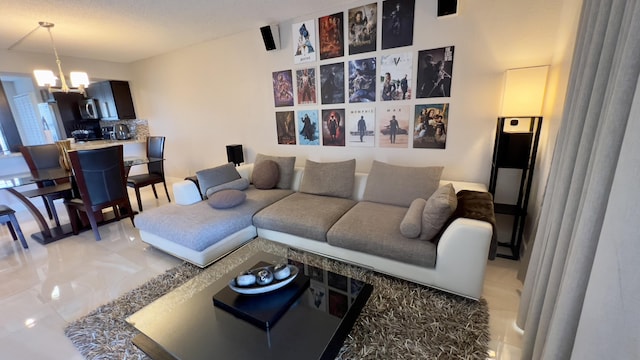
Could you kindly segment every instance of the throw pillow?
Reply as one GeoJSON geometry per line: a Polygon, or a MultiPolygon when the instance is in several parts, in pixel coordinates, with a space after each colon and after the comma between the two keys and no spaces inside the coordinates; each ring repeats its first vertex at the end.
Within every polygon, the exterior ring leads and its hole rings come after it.
{"type": "Polygon", "coordinates": [[[293,181],[295,163],[296,157],[286,157],[270,156],[262,154],[257,154],[256,157],[254,166],[264,160],[270,160],[274,161],[278,164],[279,170],[279,179],[276,188],[283,189],[291,189],[293,181]]]}
{"type": "Polygon", "coordinates": [[[388,164],[374,160],[367,181],[363,196],[363,201],[368,201],[399,206],[405,207],[409,207],[412,201],[417,198],[427,199],[438,189],[443,167],[407,167],[388,164]]]}
{"type": "Polygon", "coordinates": [[[418,238],[421,232],[422,226],[422,218],[424,209],[426,205],[427,201],[421,198],[417,198],[412,202],[403,219],[400,225],[400,231],[403,236],[409,238],[418,238]]]}
{"type": "Polygon", "coordinates": [[[355,178],[355,159],[339,162],[330,162],[320,163],[308,160],[306,162],[304,171],[300,186],[300,192],[318,195],[339,197],[342,198],[351,198],[352,196],[355,178]]]}
{"type": "Polygon", "coordinates": [[[255,164],[253,169],[252,176],[254,186],[258,189],[271,189],[275,187],[278,183],[280,175],[278,165],[275,161],[271,160],[264,160],[255,164]]]}
{"type": "Polygon", "coordinates": [[[227,163],[229,164],[222,165],[212,168],[197,171],[196,174],[198,180],[200,191],[203,197],[206,196],[206,193],[209,188],[223,184],[241,178],[233,163],[227,163]]]}
{"type": "Polygon", "coordinates": [[[248,180],[244,178],[240,178],[217,186],[210,187],[206,192],[206,198],[210,197],[214,193],[224,190],[244,190],[248,188],[250,184],[248,180]]]}
{"type": "Polygon", "coordinates": [[[243,191],[230,189],[226,190],[219,191],[211,195],[211,197],[207,200],[209,205],[213,208],[218,209],[225,209],[234,207],[244,202],[246,198],[246,195],[243,191]]]}
{"type": "Polygon", "coordinates": [[[426,202],[422,217],[422,230],[420,236],[420,240],[432,240],[440,231],[447,220],[453,213],[457,206],[457,197],[453,185],[450,183],[437,189],[431,197],[426,202]]]}

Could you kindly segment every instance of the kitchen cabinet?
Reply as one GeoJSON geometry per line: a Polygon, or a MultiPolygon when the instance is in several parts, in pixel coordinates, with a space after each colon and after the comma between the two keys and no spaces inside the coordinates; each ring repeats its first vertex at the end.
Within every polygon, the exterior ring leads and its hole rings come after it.
{"type": "Polygon", "coordinates": [[[98,100],[102,120],[115,120],[136,119],[135,111],[128,81],[108,80],[99,82],[93,83],[86,90],[88,97],[98,100]]]}

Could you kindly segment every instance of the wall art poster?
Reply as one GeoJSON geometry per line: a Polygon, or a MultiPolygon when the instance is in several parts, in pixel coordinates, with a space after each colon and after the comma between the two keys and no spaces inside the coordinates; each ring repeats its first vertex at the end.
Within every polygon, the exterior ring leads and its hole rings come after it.
{"type": "Polygon", "coordinates": [[[377,27],[377,3],[370,4],[353,8],[348,11],[348,35],[349,53],[350,55],[373,51],[376,51],[377,27]]]}
{"type": "Polygon", "coordinates": [[[401,105],[399,106],[389,106],[384,108],[378,115],[379,130],[380,136],[378,143],[380,147],[408,148],[409,120],[409,112],[410,108],[409,105],[401,105]]]}
{"type": "Polygon", "coordinates": [[[319,28],[320,58],[321,60],[344,56],[343,14],[343,12],[318,18],[319,28]]]}
{"type": "Polygon", "coordinates": [[[415,0],[383,0],[382,19],[382,49],[386,49],[412,45],[413,41],[414,16],[415,0]]]}
{"type": "Polygon", "coordinates": [[[293,92],[292,75],[291,69],[282,71],[273,72],[272,75],[273,86],[275,106],[277,107],[288,106],[294,106],[293,92]]]}
{"type": "Polygon", "coordinates": [[[318,110],[299,110],[297,114],[299,134],[299,145],[320,145],[319,133],[318,110]]]}
{"type": "Polygon", "coordinates": [[[315,26],[315,20],[308,20],[303,22],[292,24],[293,44],[295,44],[294,63],[297,64],[316,61],[316,50],[315,41],[316,37],[315,26]]]}
{"type": "Polygon", "coordinates": [[[375,107],[367,107],[365,108],[351,108],[347,110],[347,141],[349,146],[362,147],[373,147],[375,144],[375,107]]]}
{"type": "Polygon", "coordinates": [[[352,60],[348,62],[349,68],[349,103],[366,102],[371,102],[375,101],[376,91],[376,82],[375,78],[376,74],[376,58],[366,58],[368,59],[352,60]]]}
{"type": "Polygon", "coordinates": [[[276,112],[276,122],[277,136],[278,144],[292,145],[296,144],[296,135],[294,115],[294,111],[285,111],[281,112],[276,112]]]}
{"type": "Polygon", "coordinates": [[[345,146],[345,109],[326,109],[322,110],[323,144],[325,146],[345,146]]]}
{"type": "Polygon", "coordinates": [[[302,105],[307,104],[317,104],[316,89],[316,73],[315,68],[304,68],[306,69],[296,70],[297,96],[297,102],[302,105]]]}
{"type": "Polygon", "coordinates": [[[450,97],[451,89],[453,61],[454,59],[454,45],[446,47],[428,50],[423,50],[418,52],[417,87],[417,98],[446,97],[450,97]]]}
{"type": "Polygon", "coordinates": [[[340,62],[340,63],[322,65],[320,66],[321,86],[321,94],[322,104],[333,104],[344,103],[345,100],[344,95],[345,92],[344,87],[344,63],[340,62]]]}
{"type": "Polygon", "coordinates": [[[312,296],[309,299],[310,305],[317,309],[325,312],[327,311],[326,300],[328,297],[326,288],[320,284],[315,281],[310,281],[309,290],[312,296]]]}
{"type": "Polygon", "coordinates": [[[380,71],[380,99],[383,101],[398,100],[406,100],[411,99],[412,67],[412,52],[381,56],[380,71]]]}
{"type": "Polygon", "coordinates": [[[439,104],[415,105],[415,116],[413,128],[414,129],[413,138],[413,148],[427,148],[444,149],[446,146],[446,142],[448,127],[448,117],[449,103],[439,104]]]}

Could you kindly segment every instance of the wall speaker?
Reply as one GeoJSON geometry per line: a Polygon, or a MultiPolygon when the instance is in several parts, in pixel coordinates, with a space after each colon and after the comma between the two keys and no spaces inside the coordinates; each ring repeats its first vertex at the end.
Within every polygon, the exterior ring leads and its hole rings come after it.
{"type": "Polygon", "coordinates": [[[458,14],[457,13],[457,7],[458,1],[456,0],[438,0],[437,16],[440,17],[454,15],[458,14]]]}
{"type": "Polygon", "coordinates": [[[228,162],[233,163],[237,166],[244,162],[243,150],[242,145],[238,144],[233,144],[235,145],[227,145],[226,148],[228,160],[228,162]]]}
{"type": "Polygon", "coordinates": [[[280,48],[280,44],[279,31],[278,25],[269,25],[260,28],[261,34],[267,51],[275,50],[280,48]]]}

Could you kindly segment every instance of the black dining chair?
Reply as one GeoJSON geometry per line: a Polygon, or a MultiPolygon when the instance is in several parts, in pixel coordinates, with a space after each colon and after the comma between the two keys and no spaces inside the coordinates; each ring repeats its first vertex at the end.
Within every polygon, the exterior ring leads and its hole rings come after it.
{"type": "Polygon", "coordinates": [[[73,198],[65,201],[74,234],[78,234],[81,227],[79,214],[85,212],[97,241],[101,239],[97,224],[105,219],[101,209],[112,208],[115,219],[119,220],[123,217],[129,217],[134,225],[134,216],[125,181],[126,177],[123,158],[123,145],[119,145],[97,149],[70,151],[69,155],[77,188],[80,198],[73,198]]]}
{"type": "Polygon", "coordinates": [[[167,188],[164,171],[164,151],[165,137],[157,136],[147,137],[147,157],[149,161],[147,164],[148,172],[144,174],[132,175],[127,177],[127,186],[134,188],[139,211],[142,213],[143,209],[139,188],[151,185],[155,198],[158,199],[157,191],[154,184],[163,183],[166,194],[169,202],[171,202],[170,196],[167,188]]]}
{"type": "Polygon", "coordinates": [[[5,205],[0,205],[0,224],[6,224],[8,227],[14,241],[19,239],[23,248],[28,250],[28,245],[15,215],[15,211],[11,208],[5,205]]]}
{"type": "MultiPolygon", "coordinates": [[[[54,144],[47,144],[43,145],[22,146],[20,150],[32,174],[37,177],[38,171],[46,170],[50,169],[61,168],[60,161],[60,153],[58,147],[54,144]]],[[[54,200],[71,196],[69,192],[71,187],[62,191],[52,193],[44,195],[42,197],[49,219],[54,219],[57,226],[60,226],[59,218],[55,209],[54,200]]],[[[69,178],[60,178],[62,179],[40,181],[36,182],[37,187],[40,188],[62,184],[69,183],[69,178]]]]}

